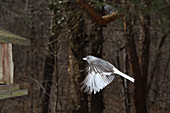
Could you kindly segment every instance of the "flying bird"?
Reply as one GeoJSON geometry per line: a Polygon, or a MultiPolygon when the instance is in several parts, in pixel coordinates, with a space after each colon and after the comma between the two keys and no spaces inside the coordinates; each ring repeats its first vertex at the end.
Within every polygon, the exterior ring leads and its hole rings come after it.
{"type": "Polygon", "coordinates": [[[104,59],[99,58],[89,55],[82,59],[85,60],[86,60],[89,64],[87,68],[86,67],[86,72],[87,70],[88,74],[85,79],[82,83],[83,84],[82,89],[85,89],[84,92],[89,92],[90,94],[94,92],[94,94],[95,94],[104,88],[113,81],[113,80],[115,76],[115,74],[117,74],[125,78],[134,83],[135,79],[123,73],[117,69],[117,68],[107,61],[103,60],[104,59]]]}

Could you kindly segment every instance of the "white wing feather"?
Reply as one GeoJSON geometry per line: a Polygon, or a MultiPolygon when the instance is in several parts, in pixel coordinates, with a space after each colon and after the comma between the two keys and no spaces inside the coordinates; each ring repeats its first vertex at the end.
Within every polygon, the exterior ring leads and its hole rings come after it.
{"type": "Polygon", "coordinates": [[[95,95],[97,91],[98,92],[104,88],[109,84],[111,83],[114,78],[114,75],[110,75],[113,73],[104,73],[106,72],[100,73],[95,73],[94,71],[90,71],[92,72],[89,72],[87,76],[83,82],[82,82],[83,84],[82,89],[86,88],[85,89],[85,90],[83,91],[88,92],[91,94],[93,91],[95,95]]]}

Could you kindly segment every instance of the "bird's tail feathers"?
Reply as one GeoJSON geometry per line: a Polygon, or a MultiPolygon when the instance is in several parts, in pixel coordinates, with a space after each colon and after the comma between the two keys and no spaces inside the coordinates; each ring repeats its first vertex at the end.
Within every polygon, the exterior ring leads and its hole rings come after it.
{"type": "Polygon", "coordinates": [[[125,74],[118,70],[119,69],[114,68],[114,73],[119,75],[125,78],[134,83],[135,80],[133,80],[135,79],[125,74]]]}

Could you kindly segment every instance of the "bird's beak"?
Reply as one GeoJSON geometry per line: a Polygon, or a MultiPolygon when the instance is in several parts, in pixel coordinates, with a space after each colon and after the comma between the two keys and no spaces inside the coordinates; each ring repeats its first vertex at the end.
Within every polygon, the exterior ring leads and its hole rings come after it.
{"type": "Polygon", "coordinates": [[[83,60],[87,60],[86,56],[84,59],[83,57],[83,60]]]}

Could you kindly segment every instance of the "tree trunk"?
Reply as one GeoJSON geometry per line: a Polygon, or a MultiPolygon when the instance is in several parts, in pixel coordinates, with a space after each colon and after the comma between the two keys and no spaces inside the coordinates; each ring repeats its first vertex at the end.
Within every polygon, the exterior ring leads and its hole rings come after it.
{"type": "MultiPolygon", "coordinates": [[[[69,39],[68,50],[69,60],[69,64],[68,71],[70,78],[71,82],[72,100],[74,107],[72,112],[75,113],[88,113],[88,107],[87,94],[81,91],[81,84],[80,84],[84,79],[83,73],[80,72],[80,69],[85,69],[82,59],[85,55],[85,38],[86,38],[84,34],[84,23],[82,19],[81,21],[78,25],[74,30],[70,36],[69,39]]],[[[75,22],[79,21],[80,18],[78,16],[75,20],[75,22]]]]}
{"type": "MultiPolygon", "coordinates": [[[[129,18],[124,20],[124,29],[127,42],[127,47],[128,53],[130,60],[130,64],[132,73],[135,78],[135,104],[136,112],[139,113],[147,113],[147,105],[146,107],[147,99],[147,83],[148,73],[149,55],[149,47],[150,43],[149,38],[150,34],[149,25],[150,19],[149,15],[139,13],[140,21],[140,26],[139,51],[139,58],[136,51],[136,47],[133,33],[132,26],[133,26],[132,23],[131,16],[133,15],[129,15],[129,18]]],[[[140,10],[139,11],[140,13],[140,10]]]]}
{"type": "Polygon", "coordinates": [[[134,39],[134,35],[132,33],[132,29],[131,20],[128,20],[128,22],[125,18],[124,23],[124,30],[126,38],[127,44],[128,55],[129,57],[130,62],[130,66],[132,74],[135,78],[135,104],[136,112],[139,113],[146,113],[145,110],[145,106],[146,108],[145,104],[144,95],[143,82],[140,70],[138,58],[136,50],[135,40],[134,39]]]}
{"type": "MultiPolygon", "coordinates": [[[[40,109],[41,107],[40,112],[43,113],[48,113],[49,111],[49,107],[50,97],[52,82],[53,75],[54,65],[55,58],[54,54],[49,54],[46,56],[45,63],[44,71],[43,80],[43,84],[42,82],[43,90],[41,87],[40,94],[41,103],[40,101],[41,106],[40,109]]],[[[51,44],[50,46],[49,44],[49,51],[53,51],[53,48],[55,48],[55,44],[51,44]]],[[[53,39],[53,38],[52,36],[50,41],[54,40],[53,39]]]]}
{"type": "MultiPolygon", "coordinates": [[[[131,101],[131,96],[129,88],[129,82],[127,80],[123,78],[123,85],[125,97],[125,111],[126,113],[130,113],[132,104],[131,101]]],[[[127,52],[125,47],[124,52],[124,71],[128,76],[128,71],[129,67],[128,62],[128,57],[127,52]]]]}
{"type": "MultiPolygon", "coordinates": [[[[92,47],[92,55],[97,56],[95,57],[100,57],[100,58],[102,57],[103,43],[104,39],[103,41],[102,31],[103,31],[102,27],[96,26],[97,25],[93,26],[94,31],[93,29],[91,37],[92,47]]],[[[94,95],[95,94],[92,94],[91,103],[91,113],[102,113],[104,108],[103,98],[103,94],[101,90],[100,92],[94,95]]]]}
{"type": "Polygon", "coordinates": [[[145,14],[141,14],[141,12],[139,16],[140,18],[140,29],[139,46],[139,59],[141,74],[142,86],[139,88],[143,89],[142,93],[143,97],[143,108],[137,110],[139,111],[136,112],[141,113],[141,110],[144,110],[145,113],[147,113],[147,96],[148,92],[147,94],[148,77],[149,60],[149,56],[150,40],[150,15],[145,14]]]}

